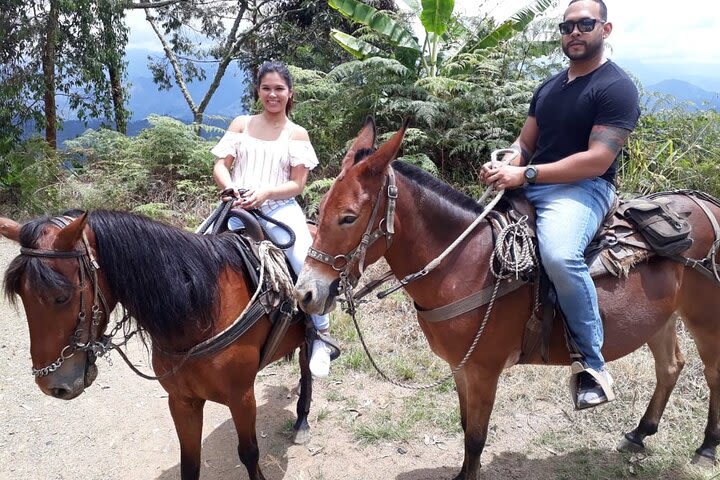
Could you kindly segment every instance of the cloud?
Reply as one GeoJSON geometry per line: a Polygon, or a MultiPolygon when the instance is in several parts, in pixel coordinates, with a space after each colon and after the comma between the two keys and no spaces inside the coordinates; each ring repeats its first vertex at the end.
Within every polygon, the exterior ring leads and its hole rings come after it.
{"type": "Polygon", "coordinates": [[[129,29],[129,35],[127,49],[131,50],[135,49],[140,50],[148,50],[152,52],[162,52],[162,47],[160,42],[145,17],[144,10],[130,10],[126,16],[126,24],[129,29]]]}
{"type": "MultiPolygon", "coordinates": [[[[633,59],[647,63],[680,64],[720,64],[720,43],[717,39],[717,34],[720,30],[720,10],[716,0],[690,0],[680,4],[676,1],[662,0],[605,0],[608,10],[608,20],[613,21],[614,30],[608,40],[610,44],[613,58],[633,59]]],[[[506,19],[518,10],[531,4],[531,0],[484,0],[478,8],[478,0],[456,0],[457,9],[467,14],[474,14],[479,10],[488,12],[498,19],[506,19]]],[[[561,0],[553,12],[561,16],[570,0],[561,0]]]]}

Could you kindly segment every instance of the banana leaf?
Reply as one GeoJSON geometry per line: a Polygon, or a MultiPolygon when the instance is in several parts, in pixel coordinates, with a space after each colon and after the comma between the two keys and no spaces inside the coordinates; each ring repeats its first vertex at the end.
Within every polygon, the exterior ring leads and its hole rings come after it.
{"type": "Polygon", "coordinates": [[[355,0],[328,0],[328,5],[337,10],[343,15],[354,21],[368,26],[377,32],[387,37],[395,45],[406,48],[420,50],[420,46],[412,31],[389,15],[359,1],[355,0]]]}
{"type": "Polygon", "coordinates": [[[536,0],[533,4],[520,10],[500,25],[486,36],[475,43],[466,45],[461,49],[459,53],[464,53],[491,48],[497,45],[501,42],[509,39],[517,33],[522,31],[534,20],[537,15],[543,13],[557,4],[557,0],[536,0]]]}
{"type": "Polygon", "coordinates": [[[384,56],[382,51],[378,48],[369,43],[345,33],[336,29],[331,29],[330,36],[344,49],[356,58],[362,60],[372,56],[384,56]]]}
{"type": "Polygon", "coordinates": [[[451,19],[455,4],[455,0],[422,0],[422,5],[423,9],[420,16],[421,22],[427,32],[435,33],[441,35],[445,32],[451,19]]]}

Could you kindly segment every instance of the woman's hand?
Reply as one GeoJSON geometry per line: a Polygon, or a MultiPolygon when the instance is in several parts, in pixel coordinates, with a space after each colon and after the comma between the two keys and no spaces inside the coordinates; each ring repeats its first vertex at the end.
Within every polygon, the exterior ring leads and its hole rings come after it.
{"type": "Polygon", "coordinates": [[[265,201],[269,199],[270,195],[269,191],[265,189],[249,189],[241,196],[240,200],[235,203],[242,208],[248,210],[259,208],[265,201]]]}
{"type": "Polygon", "coordinates": [[[488,162],[483,165],[480,174],[480,179],[487,185],[494,184],[494,189],[499,190],[508,189],[518,187],[523,185],[525,181],[524,173],[525,167],[488,162]]]}

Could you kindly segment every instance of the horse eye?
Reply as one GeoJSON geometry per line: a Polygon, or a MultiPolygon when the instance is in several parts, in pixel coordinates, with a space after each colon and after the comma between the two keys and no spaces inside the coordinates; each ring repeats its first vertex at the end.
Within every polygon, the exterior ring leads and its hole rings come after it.
{"type": "Polygon", "coordinates": [[[357,218],[357,216],[351,215],[344,215],[346,216],[342,216],[339,222],[339,225],[349,225],[353,223],[354,223],[357,218]]]}
{"type": "Polygon", "coordinates": [[[65,304],[69,302],[71,298],[71,295],[67,294],[62,294],[54,298],[54,301],[56,305],[61,305],[65,304]]]}

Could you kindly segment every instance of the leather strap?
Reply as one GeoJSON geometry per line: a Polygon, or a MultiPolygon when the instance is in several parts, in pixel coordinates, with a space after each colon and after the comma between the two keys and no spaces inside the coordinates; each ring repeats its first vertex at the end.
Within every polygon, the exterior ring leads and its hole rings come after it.
{"type": "MultiPolygon", "coordinates": [[[[418,319],[433,323],[444,321],[456,317],[485,305],[490,302],[495,287],[492,285],[459,300],[435,309],[423,310],[415,303],[418,319]]],[[[509,279],[509,281],[502,284],[499,289],[497,295],[498,298],[510,293],[520,288],[529,282],[522,280],[509,279]]]]}

